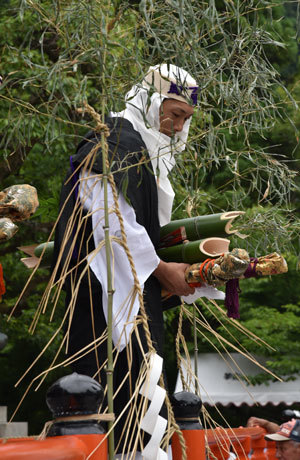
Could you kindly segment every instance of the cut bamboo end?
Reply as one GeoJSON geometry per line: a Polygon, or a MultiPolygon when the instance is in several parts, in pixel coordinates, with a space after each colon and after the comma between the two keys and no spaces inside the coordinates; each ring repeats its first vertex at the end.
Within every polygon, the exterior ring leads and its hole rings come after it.
{"type": "Polygon", "coordinates": [[[227,224],[226,224],[224,229],[227,234],[233,234],[238,233],[238,229],[231,229],[233,221],[239,216],[245,214],[245,212],[243,211],[228,211],[230,212],[226,212],[221,215],[220,220],[228,220],[227,224]]]}
{"type": "Polygon", "coordinates": [[[22,258],[20,259],[23,264],[28,268],[33,269],[31,268],[35,268],[39,261],[39,258],[38,258],[34,256],[32,257],[26,258],[22,258]]]}
{"type": "Polygon", "coordinates": [[[201,242],[199,246],[201,252],[206,255],[212,257],[220,256],[224,253],[229,251],[230,240],[222,238],[216,237],[211,237],[213,238],[208,238],[202,241],[201,242]]]}
{"type": "Polygon", "coordinates": [[[37,244],[33,244],[35,245],[25,246],[23,246],[16,248],[28,255],[33,257],[34,255],[35,257],[34,251],[37,246],[37,244]]]}

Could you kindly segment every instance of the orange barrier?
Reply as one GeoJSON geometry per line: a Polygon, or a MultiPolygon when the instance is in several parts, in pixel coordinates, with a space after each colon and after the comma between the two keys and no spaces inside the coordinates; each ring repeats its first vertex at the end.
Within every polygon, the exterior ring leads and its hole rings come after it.
{"type": "Polygon", "coordinates": [[[251,446],[252,450],[251,460],[266,460],[267,456],[266,457],[266,452],[265,450],[267,445],[267,441],[264,438],[265,431],[264,433],[263,431],[263,436],[259,437],[253,437],[251,446]]]}
{"type": "MultiPolygon", "coordinates": [[[[214,430],[182,430],[187,449],[187,460],[216,460],[228,460],[230,450],[234,451],[237,456],[238,460],[261,460],[275,460],[276,447],[274,442],[264,440],[265,430],[259,427],[245,428],[226,429],[218,428],[214,430]],[[209,448],[206,457],[205,438],[209,448]]],[[[43,440],[36,440],[31,438],[5,439],[0,439],[0,460],[85,460],[96,449],[94,453],[90,456],[90,460],[107,460],[107,440],[104,434],[93,434],[79,435],[75,434],[47,438],[43,440]]],[[[175,433],[172,439],[172,446],[173,460],[182,460],[182,453],[178,435],[175,433]]]]}
{"type": "Polygon", "coordinates": [[[276,443],[273,441],[267,441],[267,459],[270,460],[277,460],[276,453],[276,443]]]}
{"type": "MultiPolygon", "coordinates": [[[[239,460],[249,460],[249,456],[251,449],[251,438],[250,436],[246,436],[241,439],[232,439],[231,442],[233,449],[237,456],[239,460]]],[[[264,455],[264,460],[266,460],[265,456],[264,455]]]]}
{"type": "MultiPolygon", "coordinates": [[[[206,460],[205,451],[205,434],[204,430],[182,430],[183,436],[186,442],[186,446],[187,458],[195,459],[200,460],[206,460]]],[[[172,438],[172,454],[173,460],[182,460],[182,451],[178,435],[179,434],[175,433],[172,438]]]]}
{"type": "Polygon", "coordinates": [[[50,437],[43,440],[36,440],[31,438],[9,439],[0,439],[0,456],[1,460],[63,460],[85,460],[96,448],[96,451],[90,456],[89,460],[107,460],[107,440],[104,434],[91,434],[79,435],[70,435],[50,437]]]}
{"type": "Polygon", "coordinates": [[[227,460],[229,456],[230,448],[230,440],[220,428],[215,430],[206,430],[208,449],[207,456],[209,460],[227,460]]]}
{"type": "MultiPolygon", "coordinates": [[[[276,453],[275,442],[270,441],[266,442],[264,438],[265,430],[260,427],[242,428],[224,429],[220,428],[204,430],[182,430],[183,435],[186,443],[187,451],[187,460],[204,460],[207,458],[210,460],[227,460],[231,451],[237,455],[238,460],[272,460],[276,460],[275,453],[276,453]],[[205,441],[205,437],[208,448],[206,453],[205,441]]],[[[172,439],[172,448],[173,460],[182,460],[182,455],[181,446],[179,440],[178,435],[175,433],[172,439]]]]}
{"type": "Polygon", "coordinates": [[[266,433],[264,429],[260,427],[242,428],[224,429],[218,428],[214,430],[207,430],[207,440],[209,448],[217,458],[219,460],[227,460],[230,451],[229,447],[232,446],[231,450],[236,454],[239,460],[249,460],[249,456],[253,460],[275,460],[274,454],[276,451],[275,446],[275,442],[266,442],[264,438],[265,433],[266,433]],[[223,449],[227,441],[228,450],[223,449]]]}

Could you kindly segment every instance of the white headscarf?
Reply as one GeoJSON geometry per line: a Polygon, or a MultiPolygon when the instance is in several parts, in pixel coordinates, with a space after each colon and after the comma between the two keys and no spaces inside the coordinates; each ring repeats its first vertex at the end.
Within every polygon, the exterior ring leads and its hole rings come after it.
{"type": "Polygon", "coordinates": [[[174,98],[189,103],[187,91],[183,94],[174,93],[167,90],[172,82],[179,88],[186,90],[197,88],[196,82],[187,72],[180,68],[173,65],[162,64],[154,67],[150,67],[148,74],[148,79],[143,81],[141,85],[134,85],[125,97],[126,109],[121,112],[113,113],[112,116],[124,117],[131,122],[135,130],[139,132],[146,146],[151,159],[154,172],[157,179],[158,201],[158,210],[160,225],[162,226],[170,222],[173,202],[175,194],[168,178],[169,173],[175,165],[175,160],[174,155],[181,152],[185,149],[187,139],[190,125],[190,118],[185,122],[182,131],[177,133],[171,138],[160,132],[160,108],[162,103],[165,98],[174,98]],[[149,76],[155,75],[155,79],[149,84],[149,76]],[[153,85],[155,85],[155,89],[161,92],[153,92],[153,85]],[[158,89],[157,80],[160,80],[161,84],[158,89]]]}

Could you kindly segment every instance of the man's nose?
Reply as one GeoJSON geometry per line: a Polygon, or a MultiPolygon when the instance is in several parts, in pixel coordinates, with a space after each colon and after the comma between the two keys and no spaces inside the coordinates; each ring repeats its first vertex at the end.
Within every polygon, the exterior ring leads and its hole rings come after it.
{"type": "Polygon", "coordinates": [[[173,128],[175,132],[179,132],[182,131],[184,123],[184,120],[176,120],[174,124],[173,128]]]}

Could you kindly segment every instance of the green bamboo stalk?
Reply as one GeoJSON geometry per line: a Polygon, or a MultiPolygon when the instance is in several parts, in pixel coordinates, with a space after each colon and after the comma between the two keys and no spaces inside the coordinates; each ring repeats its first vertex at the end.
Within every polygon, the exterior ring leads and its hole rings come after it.
{"type": "MultiPolygon", "coordinates": [[[[106,369],[107,379],[107,387],[108,409],[109,413],[114,413],[113,404],[113,376],[112,331],[112,315],[113,295],[112,284],[111,261],[111,251],[109,235],[108,198],[108,176],[106,164],[105,143],[105,137],[103,131],[101,134],[101,140],[103,156],[103,176],[104,198],[105,222],[104,228],[106,257],[107,265],[107,278],[108,300],[107,327],[108,327],[107,350],[107,355],[108,361],[106,369]]],[[[114,431],[111,430],[108,437],[109,453],[109,460],[113,460],[114,456],[114,431]]],[[[113,423],[111,420],[108,424],[109,431],[112,427],[113,423]]]]}
{"type": "Polygon", "coordinates": [[[187,240],[193,241],[210,237],[223,237],[227,235],[236,233],[238,231],[231,229],[232,221],[245,212],[239,211],[230,211],[226,212],[183,219],[172,221],[160,229],[160,239],[180,227],[185,227],[186,236],[187,240]]]}
{"type": "Polygon", "coordinates": [[[223,253],[228,251],[230,240],[223,238],[216,237],[214,238],[207,238],[203,240],[192,241],[165,248],[159,249],[157,251],[158,256],[163,260],[167,262],[182,262],[191,264],[200,262],[205,260],[210,257],[211,258],[218,257],[223,253]]]}
{"type": "MultiPolygon", "coordinates": [[[[112,283],[111,262],[111,248],[109,234],[109,223],[108,200],[108,184],[107,151],[107,142],[105,137],[105,133],[102,129],[101,134],[102,158],[103,174],[104,208],[105,223],[104,226],[105,246],[107,266],[107,278],[108,300],[107,326],[108,330],[107,345],[107,358],[108,360],[106,369],[107,381],[107,388],[108,410],[109,413],[114,413],[113,400],[113,357],[112,334],[112,317],[113,295],[112,283]]],[[[114,460],[114,431],[112,428],[113,422],[109,420],[108,425],[109,432],[108,439],[108,446],[109,460],[114,460]]],[[[102,114],[101,112],[102,123],[105,123],[105,111],[106,97],[104,87],[105,89],[105,73],[103,70],[102,75],[102,114]]],[[[106,54],[106,50],[104,50],[103,59],[103,68],[105,62],[106,54]]]]}
{"type": "Polygon", "coordinates": [[[50,267],[52,262],[53,255],[54,249],[54,241],[50,241],[48,242],[42,243],[37,246],[34,250],[34,255],[39,258],[42,256],[42,260],[40,265],[41,269],[43,267],[50,267]]]}

